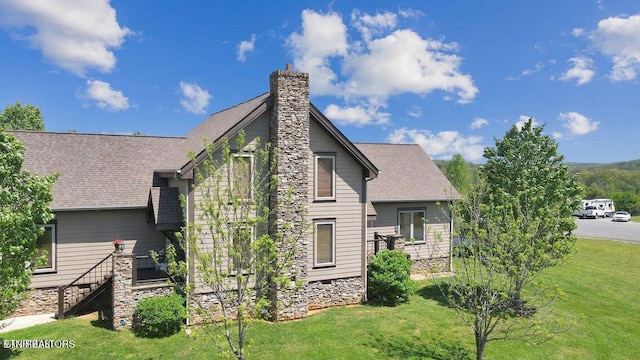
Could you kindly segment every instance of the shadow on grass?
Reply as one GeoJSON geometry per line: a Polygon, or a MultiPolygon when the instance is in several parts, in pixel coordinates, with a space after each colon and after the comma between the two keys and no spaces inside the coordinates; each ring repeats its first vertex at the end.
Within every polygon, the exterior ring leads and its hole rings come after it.
{"type": "Polygon", "coordinates": [[[100,328],[108,330],[113,330],[113,325],[111,320],[109,319],[95,319],[97,320],[93,320],[90,322],[93,327],[100,328]]]}
{"type": "Polygon", "coordinates": [[[451,307],[448,301],[443,294],[443,292],[447,293],[449,284],[442,284],[439,286],[436,284],[431,284],[418,289],[417,289],[415,293],[425,299],[430,300],[435,300],[440,306],[451,307]]]}
{"type": "Polygon", "coordinates": [[[9,359],[14,358],[20,355],[21,351],[19,349],[5,348],[5,344],[4,343],[5,339],[1,338],[0,339],[0,360],[9,359]]]}
{"type": "Polygon", "coordinates": [[[376,349],[387,358],[394,359],[422,359],[445,360],[471,360],[470,352],[457,342],[448,341],[441,339],[427,339],[416,337],[408,337],[398,336],[384,337],[380,336],[371,340],[373,344],[368,344],[376,349]]]}

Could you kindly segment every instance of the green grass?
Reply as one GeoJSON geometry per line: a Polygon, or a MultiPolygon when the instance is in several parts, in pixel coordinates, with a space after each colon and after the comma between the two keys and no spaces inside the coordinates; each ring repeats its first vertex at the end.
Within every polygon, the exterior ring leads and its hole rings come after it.
{"type": "MultiPolygon", "coordinates": [[[[300,321],[281,323],[259,323],[250,329],[251,344],[248,353],[250,359],[447,359],[461,347],[474,359],[473,332],[458,321],[455,313],[441,302],[438,290],[429,282],[420,282],[409,303],[394,308],[363,306],[335,308],[320,312],[300,321]]],[[[548,270],[544,275],[545,279],[560,286],[566,295],[557,305],[558,316],[582,318],[572,329],[541,345],[531,346],[516,341],[490,342],[485,352],[485,359],[640,359],[640,245],[620,242],[596,240],[578,240],[572,260],[562,266],[548,270]]],[[[140,339],[128,332],[115,332],[100,327],[100,322],[84,318],[76,318],[2,334],[2,339],[74,339],[74,349],[26,349],[0,352],[0,358],[33,359],[75,359],[98,358],[123,359],[209,359],[218,356],[208,337],[200,333],[189,338],[182,332],[167,338],[155,339],[140,339]]]]}

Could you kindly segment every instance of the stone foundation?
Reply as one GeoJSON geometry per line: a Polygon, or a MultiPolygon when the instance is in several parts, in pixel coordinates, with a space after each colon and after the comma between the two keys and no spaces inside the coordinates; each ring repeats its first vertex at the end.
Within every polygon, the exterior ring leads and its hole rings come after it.
{"type": "Polygon", "coordinates": [[[412,274],[420,274],[435,273],[450,272],[450,257],[439,257],[441,258],[418,259],[413,261],[411,271],[412,274]]]}
{"type": "Polygon", "coordinates": [[[53,313],[57,313],[58,309],[58,290],[56,286],[52,288],[32,289],[30,292],[29,297],[22,302],[11,315],[11,317],[29,315],[53,313]]]}
{"type": "Polygon", "coordinates": [[[349,278],[312,282],[307,285],[308,303],[309,310],[319,309],[323,308],[356,304],[362,303],[364,294],[364,283],[361,277],[349,278]]]}

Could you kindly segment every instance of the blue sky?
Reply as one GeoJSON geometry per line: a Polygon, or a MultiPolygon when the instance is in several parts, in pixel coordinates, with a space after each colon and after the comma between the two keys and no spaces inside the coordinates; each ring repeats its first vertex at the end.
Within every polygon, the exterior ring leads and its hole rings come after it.
{"type": "Polygon", "coordinates": [[[126,1],[0,0],[0,107],[19,101],[41,107],[47,131],[131,134],[138,131],[148,135],[182,136],[207,116],[268,91],[268,74],[292,62],[295,70],[310,72],[311,99],[352,141],[419,143],[433,159],[446,159],[459,152],[469,161],[482,162],[483,147],[494,145],[494,137],[502,137],[511,126],[531,117],[559,142],[559,151],[571,162],[612,162],[640,159],[640,4],[637,0],[449,1],[228,1],[126,1]]]}

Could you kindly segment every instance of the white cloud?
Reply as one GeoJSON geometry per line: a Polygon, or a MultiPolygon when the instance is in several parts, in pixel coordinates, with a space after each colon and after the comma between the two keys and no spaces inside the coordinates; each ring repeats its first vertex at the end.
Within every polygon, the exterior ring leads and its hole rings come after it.
{"type": "Polygon", "coordinates": [[[329,119],[343,125],[347,124],[360,126],[362,125],[381,124],[385,124],[389,123],[389,118],[390,114],[380,111],[380,108],[375,106],[366,108],[361,106],[345,107],[341,107],[331,103],[323,112],[329,119]]]}
{"type": "Polygon", "coordinates": [[[577,79],[577,85],[582,85],[590,82],[596,72],[593,69],[593,62],[590,58],[584,57],[577,57],[569,58],[568,62],[573,63],[573,67],[570,69],[560,77],[560,80],[567,82],[573,79],[577,79]]]}
{"type": "Polygon", "coordinates": [[[308,73],[313,81],[310,82],[310,91],[315,95],[325,95],[334,94],[338,92],[334,83],[338,78],[331,68],[329,61],[331,57],[346,56],[348,51],[347,34],[347,29],[338,13],[330,12],[326,15],[310,10],[303,10],[302,15],[302,34],[295,32],[290,35],[286,43],[291,49],[294,59],[295,68],[308,73]]]}
{"type": "Polygon", "coordinates": [[[256,39],[256,35],[252,34],[250,40],[245,40],[240,42],[238,46],[237,55],[237,60],[244,63],[246,59],[246,54],[254,51],[254,48],[256,39]]]}
{"type": "Polygon", "coordinates": [[[585,31],[581,28],[574,28],[572,31],[572,35],[576,37],[579,37],[583,35],[585,31]]]}
{"type": "Polygon", "coordinates": [[[0,23],[11,32],[14,38],[28,42],[32,47],[42,52],[46,61],[69,71],[79,76],[84,76],[89,69],[95,69],[102,72],[109,72],[115,67],[116,58],[111,50],[119,48],[124,41],[125,37],[133,33],[127,27],[121,27],[117,21],[115,9],[111,7],[108,0],[85,1],[51,0],[44,1],[36,0],[6,0],[1,2],[0,23]]]}
{"type": "Polygon", "coordinates": [[[370,42],[372,35],[379,35],[383,33],[387,30],[394,29],[397,23],[397,15],[390,12],[378,13],[373,16],[366,14],[361,15],[360,10],[353,10],[351,17],[354,26],[361,34],[365,42],[370,42]]]}
{"type": "Polygon", "coordinates": [[[616,81],[632,80],[636,78],[640,67],[640,14],[627,17],[612,17],[599,21],[596,29],[591,33],[590,38],[596,48],[604,55],[611,57],[613,63],[613,67],[609,76],[611,80],[616,81]]]}
{"type": "Polygon", "coordinates": [[[197,114],[203,114],[206,112],[206,108],[209,104],[212,97],[207,90],[202,89],[200,86],[195,83],[180,82],[180,89],[182,97],[180,103],[185,110],[192,113],[197,114]]]}
{"type": "Polygon", "coordinates": [[[424,95],[436,90],[458,94],[458,103],[466,103],[472,101],[478,92],[470,76],[458,72],[461,60],[457,55],[446,53],[457,49],[457,44],[453,43],[447,44],[437,40],[423,38],[412,30],[398,30],[385,37],[373,40],[368,44],[366,53],[352,55],[345,59],[344,63],[343,72],[349,76],[345,89],[346,94],[371,97],[386,98],[392,95],[407,93],[412,93],[424,95]]]}
{"type": "Polygon", "coordinates": [[[398,13],[401,17],[406,18],[410,18],[417,19],[425,15],[422,11],[408,8],[406,9],[399,9],[398,13]]]}
{"type": "Polygon", "coordinates": [[[524,115],[520,115],[519,119],[514,125],[521,131],[525,123],[526,123],[530,120],[528,119],[533,119],[532,124],[535,127],[539,127],[540,125],[536,120],[536,119],[531,116],[524,115]]]}
{"type": "Polygon", "coordinates": [[[563,123],[563,126],[568,129],[571,135],[575,135],[579,136],[587,134],[594,131],[598,129],[599,122],[590,119],[579,113],[575,112],[569,112],[565,113],[560,113],[558,117],[563,123]]]}
{"type": "Polygon", "coordinates": [[[98,107],[115,112],[115,111],[126,110],[129,108],[128,98],[124,96],[121,91],[112,89],[109,83],[98,80],[87,80],[86,85],[86,92],[82,96],[96,101],[98,107]]]}
{"type": "Polygon", "coordinates": [[[435,134],[428,130],[420,129],[409,129],[404,127],[395,130],[388,136],[387,141],[394,143],[414,143],[418,144],[433,158],[448,159],[457,153],[461,154],[467,161],[476,161],[482,158],[484,147],[481,143],[484,138],[476,136],[470,136],[466,137],[456,131],[443,131],[435,134]]]}
{"type": "Polygon", "coordinates": [[[409,110],[407,111],[407,115],[412,116],[410,117],[418,118],[422,116],[422,108],[419,106],[414,106],[409,110]]]}
{"type": "MultiPolygon", "coordinates": [[[[458,44],[422,37],[416,32],[406,29],[397,29],[397,14],[387,12],[370,15],[355,11],[351,15],[351,25],[360,35],[361,41],[350,35],[339,13],[331,12],[324,14],[306,9],[302,13],[302,31],[292,33],[286,43],[293,55],[295,68],[310,74],[310,91],[312,96],[329,95],[343,98],[346,104],[342,107],[343,111],[338,112],[339,106],[331,109],[344,118],[358,119],[357,123],[384,123],[379,116],[374,116],[375,109],[386,108],[389,96],[410,93],[424,96],[435,91],[447,92],[445,98],[457,99],[457,103],[469,103],[479,93],[470,75],[462,73],[460,67],[463,59],[454,53],[458,51],[458,44]],[[365,119],[374,117],[375,121],[365,119]],[[350,109],[348,118],[346,109],[350,109]]],[[[410,12],[400,16],[411,16],[410,12]]]]}
{"type": "Polygon", "coordinates": [[[488,125],[489,121],[483,118],[477,117],[476,117],[471,124],[471,129],[478,129],[484,126],[488,125]]]}
{"type": "Polygon", "coordinates": [[[536,73],[540,71],[544,68],[544,65],[542,63],[538,62],[533,69],[525,69],[521,74],[521,76],[528,76],[534,73],[536,73]]]}

